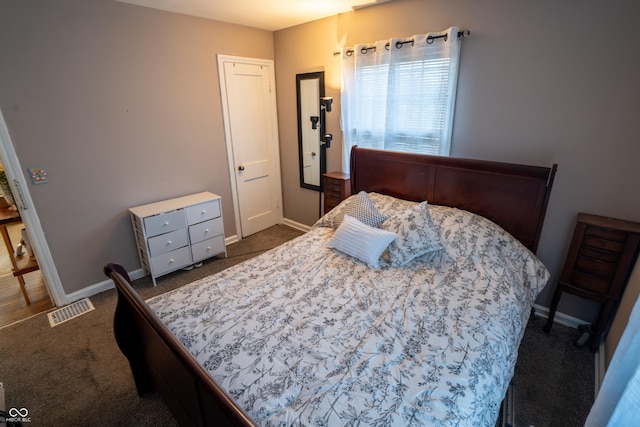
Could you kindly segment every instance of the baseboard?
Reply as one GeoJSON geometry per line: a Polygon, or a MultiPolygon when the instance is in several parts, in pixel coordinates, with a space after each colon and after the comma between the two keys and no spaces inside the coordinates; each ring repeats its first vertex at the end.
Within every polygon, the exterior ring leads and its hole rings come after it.
{"type": "Polygon", "coordinates": [[[299,230],[304,232],[308,232],[312,227],[292,220],[290,219],[284,218],[283,220],[283,224],[288,226],[299,230]]]}
{"type": "MultiPolygon", "coordinates": [[[[554,319],[554,323],[557,323],[563,326],[570,327],[576,329],[581,325],[587,323],[583,320],[560,312],[556,312],[554,319]]],[[[549,308],[535,304],[533,306],[536,316],[543,318],[548,319],[549,315],[549,308]]]]}
{"type": "Polygon", "coordinates": [[[595,355],[595,379],[594,383],[595,387],[594,394],[594,401],[602,385],[606,371],[606,362],[605,341],[602,336],[600,343],[597,353],[595,355]]]}
{"type": "MultiPolygon", "coordinates": [[[[106,280],[99,282],[69,294],[65,295],[67,299],[67,304],[83,299],[114,288],[115,286],[111,279],[106,279],[106,280]]],[[[302,231],[309,231],[311,227],[298,223],[294,221],[285,219],[283,222],[284,224],[302,231]]],[[[136,280],[141,278],[148,274],[143,268],[141,268],[128,272],[128,274],[131,280],[136,280]]],[[[241,240],[238,235],[234,235],[225,238],[225,246],[241,240]]]]}
{"type": "Polygon", "coordinates": [[[225,245],[227,246],[230,244],[237,242],[241,240],[239,236],[236,233],[236,235],[225,237],[225,245]]]}
{"type": "MultiPolygon", "coordinates": [[[[97,294],[114,288],[115,286],[111,279],[107,279],[79,290],[70,294],[65,294],[69,304],[84,298],[87,298],[97,294]]],[[[140,268],[141,269],[134,270],[130,272],[127,272],[131,280],[136,280],[144,277],[147,273],[144,269],[140,268]]]]}

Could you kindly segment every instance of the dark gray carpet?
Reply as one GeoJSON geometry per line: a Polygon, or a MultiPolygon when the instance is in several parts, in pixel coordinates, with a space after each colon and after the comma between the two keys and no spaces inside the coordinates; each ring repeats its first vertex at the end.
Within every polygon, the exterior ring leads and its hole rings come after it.
{"type": "Polygon", "coordinates": [[[578,348],[574,344],[580,333],[574,329],[555,324],[548,335],[542,329],[547,320],[542,318],[531,318],[520,346],[514,377],[512,381],[515,400],[515,427],[562,427],[583,426],[594,399],[595,357],[586,347],[578,348]]]}
{"type": "MultiPolygon", "coordinates": [[[[112,318],[116,302],[115,289],[91,297],[95,310],[51,329],[44,314],[0,330],[0,382],[4,383],[6,407],[27,408],[31,422],[27,426],[170,426],[178,424],[157,395],[137,396],[127,362],[118,349],[112,334],[112,318]]],[[[593,400],[593,355],[585,349],[576,349],[572,344],[577,331],[555,325],[550,335],[542,333],[542,320],[533,320],[528,327],[522,345],[514,382],[516,426],[581,426],[593,400]]],[[[202,267],[186,272],[180,271],[158,279],[158,286],[153,288],[149,276],[138,280],[133,284],[144,299],[151,297],[221,270],[258,254],[300,234],[297,230],[284,226],[276,226],[228,246],[228,259],[218,258],[206,261],[202,267]]]]}

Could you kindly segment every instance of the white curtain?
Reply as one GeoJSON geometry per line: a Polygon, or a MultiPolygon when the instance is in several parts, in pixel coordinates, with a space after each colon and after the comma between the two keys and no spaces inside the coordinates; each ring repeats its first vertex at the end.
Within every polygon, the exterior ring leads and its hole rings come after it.
{"type": "Polygon", "coordinates": [[[640,425],[640,297],[635,303],[625,329],[619,342],[593,406],[592,407],[585,424],[586,427],[598,427],[609,426],[623,427],[640,425]]]}
{"type": "Polygon", "coordinates": [[[341,116],[343,132],[343,171],[348,172],[351,147],[355,146],[449,156],[461,42],[458,27],[450,27],[447,31],[417,35],[403,39],[394,38],[377,42],[371,45],[357,45],[352,48],[343,48],[341,52],[342,60],[341,116]]]}

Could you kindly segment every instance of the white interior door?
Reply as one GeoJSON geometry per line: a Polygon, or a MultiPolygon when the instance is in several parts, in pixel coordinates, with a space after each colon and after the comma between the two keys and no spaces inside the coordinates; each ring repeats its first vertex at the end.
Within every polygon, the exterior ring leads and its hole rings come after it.
{"type": "Polygon", "coordinates": [[[275,89],[275,81],[272,61],[233,57],[218,55],[218,61],[227,146],[236,214],[236,224],[239,224],[239,235],[244,237],[282,222],[281,192],[275,89]]]}

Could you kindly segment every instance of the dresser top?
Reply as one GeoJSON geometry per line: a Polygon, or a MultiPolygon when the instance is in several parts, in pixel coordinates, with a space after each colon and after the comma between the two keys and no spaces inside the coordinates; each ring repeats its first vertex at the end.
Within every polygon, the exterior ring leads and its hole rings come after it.
{"type": "Polygon", "coordinates": [[[640,234],[640,223],[619,219],[591,214],[579,213],[577,219],[578,222],[582,222],[591,225],[604,228],[623,231],[640,234]]]}
{"type": "Polygon", "coordinates": [[[135,215],[141,217],[149,216],[171,211],[189,206],[215,200],[222,198],[214,193],[207,192],[203,192],[194,194],[152,203],[130,208],[129,211],[135,215]]]}

